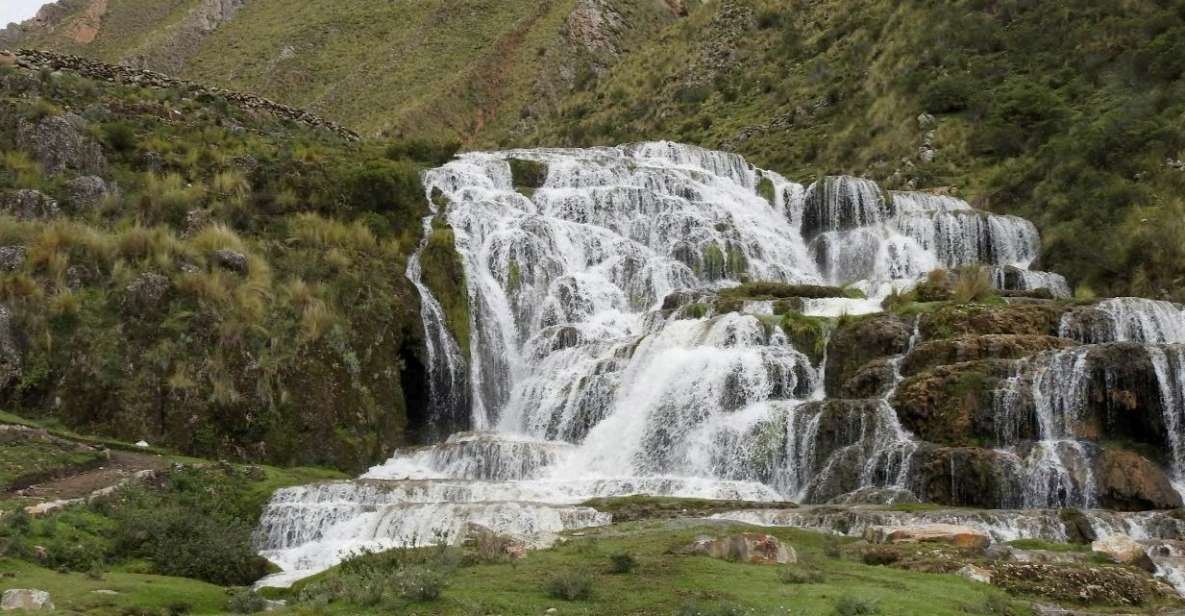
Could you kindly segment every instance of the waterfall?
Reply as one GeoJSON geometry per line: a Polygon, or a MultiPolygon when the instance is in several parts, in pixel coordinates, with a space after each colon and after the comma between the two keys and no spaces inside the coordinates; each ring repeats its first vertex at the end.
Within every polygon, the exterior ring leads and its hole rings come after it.
{"type": "Polygon", "coordinates": [[[1131,297],[1107,299],[1091,306],[1065,314],[1060,325],[1060,335],[1087,344],[1130,341],[1149,344],[1168,343],[1185,343],[1185,307],[1168,302],[1131,297]]]}
{"type": "MultiPolygon", "coordinates": [[[[441,215],[452,229],[469,293],[471,347],[462,355],[443,327],[442,309],[420,282],[418,251],[407,272],[421,293],[433,373],[434,412],[452,418],[447,392],[462,392],[472,412],[466,423],[479,433],[454,434],[443,443],[399,452],[359,480],[280,490],[269,505],[258,534],[263,553],[286,570],[286,579],[330,567],[354,549],[416,544],[442,537],[456,542],[472,523],[527,537],[538,545],[560,530],[607,522],[579,504],[591,497],[643,494],[774,502],[790,499],[818,502],[908,496],[919,442],[903,428],[887,397],[869,400],[824,400],[825,357],[795,346],[770,302],[742,303],[718,310],[716,293],[746,281],[851,286],[867,298],[806,298],[801,313],[830,316],[877,311],[890,290],[908,289],[934,268],[978,264],[1027,268],[1039,251],[1036,229],[1023,219],[978,212],[957,198],[910,192],[887,193],[868,180],[830,176],[805,187],[730,154],[664,142],[581,150],[539,149],[468,153],[424,175],[426,190],[448,206],[424,221],[426,232],[441,215]],[[538,186],[516,186],[513,160],[545,166],[545,180],[538,186]]],[[[1051,401],[1047,427],[1054,435],[1061,407],[1051,401]]],[[[901,380],[900,357],[892,359],[894,385],[901,380]]]]}
{"type": "Polygon", "coordinates": [[[418,291],[421,303],[420,312],[424,330],[424,346],[430,398],[424,439],[435,440],[447,436],[447,430],[469,425],[469,405],[467,363],[457,343],[446,327],[443,308],[423,281],[422,270],[422,255],[429,242],[433,229],[433,223],[439,214],[435,201],[429,192],[430,214],[422,220],[423,238],[414,253],[409,259],[405,274],[418,291]]]}
{"type": "Polygon", "coordinates": [[[1047,290],[1054,299],[1069,299],[1072,295],[1069,284],[1062,275],[1050,272],[1033,271],[1012,266],[993,266],[990,270],[990,275],[994,288],[1003,291],[1026,291],[1047,290]]]}

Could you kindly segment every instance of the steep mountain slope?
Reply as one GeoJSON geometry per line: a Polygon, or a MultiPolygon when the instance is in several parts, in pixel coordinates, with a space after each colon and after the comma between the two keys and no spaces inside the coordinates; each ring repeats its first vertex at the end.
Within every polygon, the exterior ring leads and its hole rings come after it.
{"type": "Polygon", "coordinates": [[[619,0],[471,1],[316,0],[297,3],[275,0],[62,0],[32,22],[0,36],[0,46],[44,47],[139,66],[262,95],[316,111],[367,133],[384,132],[471,141],[479,135],[516,133],[588,76],[615,62],[623,51],[682,13],[682,3],[671,0],[627,2],[619,0]]]}
{"type": "Polygon", "coordinates": [[[586,145],[663,138],[737,151],[757,164],[801,179],[821,173],[851,172],[886,181],[889,186],[956,189],[979,207],[1026,216],[1036,222],[1045,235],[1044,267],[1066,273],[1073,283],[1106,292],[1185,297],[1185,201],[1185,95],[1185,3],[1142,1],[1118,3],[966,0],[952,3],[843,0],[784,2],[728,0],[704,5],[684,21],[675,24],[574,97],[529,140],[534,143],[586,145]]]}

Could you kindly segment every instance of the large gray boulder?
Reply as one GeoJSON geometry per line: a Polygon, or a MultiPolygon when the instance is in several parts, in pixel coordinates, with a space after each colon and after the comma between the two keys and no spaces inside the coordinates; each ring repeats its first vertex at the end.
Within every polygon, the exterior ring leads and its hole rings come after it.
{"type": "Polygon", "coordinates": [[[112,191],[106,182],[98,176],[82,176],[72,180],[66,184],[66,200],[68,205],[73,212],[78,213],[94,209],[101,205],[112,191]]]}
{"type": "Polygon", "coordinates": [[[14,588],[5,590],[0,600],[0,611],[52,611],[54,606],[49,593],[45,591],[33,589],[22,589],[14,588]]]}
{"type": "Polygon", "coordinates": [[[23,120],[18,123],[17,148],[30,152],[48,174],[56,175],[69,170],[84,174],[97,175],[106,169],[107,164],[100,146],[88,133],[84,119],[73,113],[66,113],[58,115],[47,116],[35,121],[23,120]]]}

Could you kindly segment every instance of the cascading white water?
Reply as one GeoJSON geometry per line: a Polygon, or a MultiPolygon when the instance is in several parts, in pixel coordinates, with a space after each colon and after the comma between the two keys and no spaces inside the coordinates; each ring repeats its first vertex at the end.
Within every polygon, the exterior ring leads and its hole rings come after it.
{"type": "MultiPolygon", "coordinates": [[[[915,193],[884,193],[873,183],[853,178],[826,178],[807,188],[752,166],[736,155],[663,142],[584,150],[539,149],[469,154],[424,175],[425,188],[443,202],[466,275],[471,319],[468,382],[472,426],[489,434],[456,436],[446,443],[402,453],[368,473],[365,480],[279,491],[265,515],[259,537],[265,554],[286,569],[307,573],[330,566],[353,549],[406,544],[443,531],[455,541],[467,522],[534,537],[577,525],[604,522],[576,504],[589,497],[640,493],[765,501],[831,499],[856,490],[880,488],[905,492],[916,442],[902,427],[888,400],[824,402],[822,365],[792,344],[767,305],[753,305],[754,314],[662,310],[663,299],[677,290],[710,293],[746,280],[855,286],[871,297],[805,300],[804,312],[819,314],[874,310],[891,288],[908,288],[933,268],[978,263],[1025,268],[1037,255],[1037,231],[1022,219],[978,213],[958,199],[915,193]],[[533,191],[514,186],[512,158],[546,165],[546,182],[533,191]]],[[[445,332],[437,301],[419,284],[432,331],[445,332]]]]}
{"type": "Polygon", "coordinates": [[[1088,344],[1131,341],[1152,344],[1165,343],[1176,344],[1185,343],[1185,307],[1169,302],[1129,297],[1107,299],[1085,309],[1065,313],[1060,326],[1060,335],[1088,344]]]}

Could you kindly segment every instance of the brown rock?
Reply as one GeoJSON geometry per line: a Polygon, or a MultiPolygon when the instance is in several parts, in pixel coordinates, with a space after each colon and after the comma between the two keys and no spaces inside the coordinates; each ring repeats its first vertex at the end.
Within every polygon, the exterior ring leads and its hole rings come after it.
{"type": "Polygon", "coordinates": [[[1158,466],[1140,455],[1128,450],[1104,449],[1096,462],[1095,475],[1102,506],[1111,509],[1126,510],[1173,509],[1183,507],[1181,495],[1174,489],[1164,471],[1158,466]]]}
{"type": "Polygon", "coordinates": [[[1135,566],[1152,573],[1156,572],[1156,567],[1143,546],[1131,538],[1125,535],[1112,535],[1094,541],[1091,545],[1092,552],[1106,555],[1117,563],[1135,566]]]}
{"type": "Polygon", "coordinates": [[[704,555],[719,559],[756,564],[784,564],[797,562],[797,556],[792,547],[785,545],[775,537],[769,535],[756,533],[744,533],[720,538],[703,536],[682,550],[682,553],[704,555]]]}
{"type": "Polygon", "coordinates": [[[842,388],[860,369],[873,360],[902,354],[907,350],[913,331],[912,326],[902,318],[887,313],[847,321],[833,333],[827,347],[828,364],[825,379],[826,392],[828,396],[839,396],[842,388]]]}
{"type": "Polygon", "coordinates": [[[871,526],[865,529],[864,539],[870,543],[882,544],[903,543],[943,543],[966,549],[986,549],[991,542],[991,538],[982,531],[969,527],[945,524],[930,524],[925,525],[901,527],[871,526]]]}

